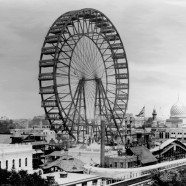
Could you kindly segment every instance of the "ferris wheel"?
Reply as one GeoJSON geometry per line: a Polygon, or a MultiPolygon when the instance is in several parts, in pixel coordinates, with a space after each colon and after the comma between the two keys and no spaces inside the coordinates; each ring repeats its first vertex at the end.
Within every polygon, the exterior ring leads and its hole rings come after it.
{"type": "Polygon", "coordinates": [[[53,24],[50,28],[45,38],[41,52],[39,64],[39,81],[41,97],[46,116],[52,126],[67,133],[75,139],[80,140],[82,134],[99,133],[101,129],[99,120],[100,116],[106,122],[106,136],[111,138],[116,134],[122,138],[123,127],[122,125],[127,107],[128,103],[129,89],[129,75],[127,59],[123,44],[119,35],[115,27],[109,19],[100,11],[93,9],[81,9],[83,10],[71,11],[60,16],[53,24]]]}

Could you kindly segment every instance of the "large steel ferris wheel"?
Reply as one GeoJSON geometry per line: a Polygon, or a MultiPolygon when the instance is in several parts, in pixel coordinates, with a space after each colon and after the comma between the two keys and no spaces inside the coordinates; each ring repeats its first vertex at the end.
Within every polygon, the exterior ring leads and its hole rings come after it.
{"type": "Polygon", "coordinates": [[[107,138],[112,137],[117,134],[122,138],[123,129],[122,125],[128,102],[129,88],[129,75],[127,59],[123,44],[119,35],[115,27],[105,15],[99,11],[94,9],[81,9],[83,10],[71,11],[60,16],[53,24],[50,28],[45,38],[41,52],[39,64],[39,81],[41,97],[46,116],[51,125],[67,133],[78,140],[81,138],[82,133],[99,133],[101,129],[99,120],[100,116],[105,120],[107,138]]]}

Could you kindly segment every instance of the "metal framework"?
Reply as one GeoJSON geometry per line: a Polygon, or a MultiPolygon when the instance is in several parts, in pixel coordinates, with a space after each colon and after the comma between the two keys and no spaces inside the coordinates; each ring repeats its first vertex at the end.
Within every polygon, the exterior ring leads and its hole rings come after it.
{"type": "Polygon", "coordinates": [[[119,135],[122,140],[124,129],[122,125],[128,102],[129,88],[129,75],[127,59],[123,44],[119,35],[115,27],[105,15],[99,11],[94,9],[81,9],[83,10],[71,11],[60,16],[53,24],[50,28],[45,38],[41,52],[39,64],[39,78],[40,91],[42,102],[46,115],[51,125],[68,134],[78,141],[84,140],[85,134],[90,134],[98,136],[101,131],[99,118],[105,119],[106,125],[106,135],[108,140],[119,135]]]}

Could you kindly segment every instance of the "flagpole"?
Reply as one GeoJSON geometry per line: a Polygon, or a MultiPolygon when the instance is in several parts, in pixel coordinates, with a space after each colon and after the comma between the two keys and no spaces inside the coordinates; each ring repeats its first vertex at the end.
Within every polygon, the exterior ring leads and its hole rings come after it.
{"type": "Polygon", "coordinates": [[[142,108],[144,108],[143,117],[143,125],[144,137],[144,146],[145,144],[145,106],[142,108]]]}
{"type": "MultiPolygon", "coordinates": [[[[143,122],[141,123],[142,125],[142,131],[143,129],[142,134],[144,137],[144,142],[145,140],[145,106],[143,106],[143,107],[139,113],[140,114],[135,115],[138,117],[140,117],[140,122],[143,122]]],[[[143,143],[143,142],[142,141],[142,143],[143,143]]]]}

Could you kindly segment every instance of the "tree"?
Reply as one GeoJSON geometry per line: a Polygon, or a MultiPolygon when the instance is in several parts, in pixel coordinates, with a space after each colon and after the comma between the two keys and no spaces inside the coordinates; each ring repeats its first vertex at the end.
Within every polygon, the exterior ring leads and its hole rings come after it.
{"type": "Polygon", "coordinates": [[[0,169],[0,185],[6,184],[10,183],[9,182],[8,178],[10,177],[11,173],[6,170],[0,169]]]}
{"type": "Polygon", "coordinates": [[[41,176],[36,173],[32,174],[28,174],[27,171],[22,170],[18,172],[13,171],[9,171],[2,169],[0,169],[0,185],[18,186],[48,186],[49,184],[49,182],[45,179],[41,178],[41,176]]]}
{"type": "Polygon", "coordinates": [[[184,186],[184,184],[182,182],[182,177],[179,171],[174,169],[170,169],[172,170],[159,171],[154,171],[151,173],[153,184],[153,186],[184,186]]]}

